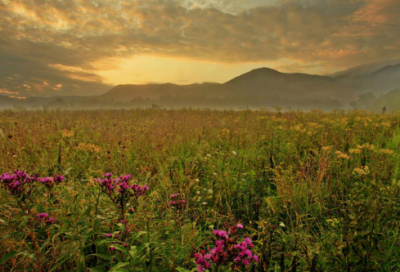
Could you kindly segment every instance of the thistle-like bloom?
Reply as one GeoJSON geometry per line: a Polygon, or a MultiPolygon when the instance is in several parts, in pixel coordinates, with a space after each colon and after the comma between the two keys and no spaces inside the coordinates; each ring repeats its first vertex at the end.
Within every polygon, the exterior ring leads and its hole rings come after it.
{"type": "Polygon", "coordinates": [[[0,184],[12,195],[18,196],[21,195],[29,194],[30,190],[28,189],[26,185],[30,184],[36,181],[37,177],[35,176],[30,177],[28,174],[22,171],[14,171],[13,174],[7,173],[1,174],[0,177],[0,184]]]}
{"type": "Polygon", "coordinates": [[[238,230],[243,228],[243,225],[239,224],[235,226],[231,227],[229,233],[234,238],[229,238],[226,231],[222,230],[214,230],[213,232],[217,237],[222,239],[215,241],[215,247],[208,251],[207,253],[204,249],[200,252],[193,255],[195,257],[198,271],[203,271],[210,268],[210,263],[206,262],[209,260],[216,264],[221,265],[226,265],[230,266],[233,270],[240,269],[244,269],[243,265],[244,266],[249,266],[252,262],[257,263],[259,258],[251,252],[250,248],[254,247],[250,238],[246,238],[241,242],[238,243],[236,240],[238,237],[236,234],[238,230]]]}
{"type": "Polygon", "coordinates": [[[48,214],[46,213],[41,213],[37,215],[38,221],[40,222],[44,219],[48,217],[48,214]]]}
{"type": "Polygon", "coordinates": [[[65,177],[63,176],[56,175],[53,177],[48,177],[38,178],[37,180],[41,183],[43,184],[50,189],[54,187],[54,185],[58,185],[59,184],[65,180],[65,177]]]}
{"type": "Polygon", "coordinates": [[[170,195],[171,201],[169,201],[169,205],[172,207],[174,207],[178,209],[183,209],[184,207],[184,205],[186,201],[182,199],[180,200],[176,199],[181,195],[178,193],[176,194],[174,194],[170,195]]]}

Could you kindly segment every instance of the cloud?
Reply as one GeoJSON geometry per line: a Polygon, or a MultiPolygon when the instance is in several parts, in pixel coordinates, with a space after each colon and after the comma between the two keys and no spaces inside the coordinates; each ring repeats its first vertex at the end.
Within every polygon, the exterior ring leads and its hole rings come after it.
{"type": "Polygon", "coordinates": [[[396,0],[285,0],[281,1],[265,0],[236,1],[216,0],[177,1],[173,0],[101,0],[97,1],[83,0],[58,1],[36,0],[0,0],[0,88],[19,92],[23,95],[78,94],[97,94],[109,89],[97,72],[117,68],[120,59],[143,55],[164,56],[225,63],[273,62],[282,59],[290,59],[300,69],[314,64],[321,66],[326,70],[335,70],[365,63],[400,57],[400,18],[400,3],[396,0]],[[56,89],[57,84],[63,85],[56,89]]]}

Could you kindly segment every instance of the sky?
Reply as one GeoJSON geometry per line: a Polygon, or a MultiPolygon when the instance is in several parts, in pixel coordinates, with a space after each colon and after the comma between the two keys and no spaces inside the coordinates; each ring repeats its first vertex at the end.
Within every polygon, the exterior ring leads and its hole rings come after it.
{"type": "Polygon", "coordinates": [[[400,0],[394,0],[0,0],[0,95],[23,98],[31,96],[92,95],[102,94],[118,84],[140,84],[169,82],[179,84],[186,84],[206,82],[225,82],[241,74],[260,67],[268,67],[283,72],[328,75],[354,66],[377,62],[381,63],[400,59],[400,0]]]}

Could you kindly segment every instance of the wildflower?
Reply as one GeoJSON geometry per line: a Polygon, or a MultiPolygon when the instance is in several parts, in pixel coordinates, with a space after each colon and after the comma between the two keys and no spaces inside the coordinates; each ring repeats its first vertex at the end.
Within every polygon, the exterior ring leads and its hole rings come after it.
{"type": "Polygon", "coordinates": [[[238,154],[234,151],[231,152],[235,155],[236,155],[238,154]]]}
{"type": "Polygon", "coordinates": [[[49,218],[48,222],[50,223],[54,223],[55,219],[56,218],[49,218]]]}
{"type": "Polygon", "coordinates": [[[228,237],[226,231],[220,230],[214,230],[213,233],[214,234],[222,238],[226,238],[227,239],[228,237]]]}
{"type": "Polygon", "coordinates": [[[173,200],[169,202],[170,207],[171,206],[173,206],[178,209],[182,209],[184,206],[184,204],[186,201],[182,199],[180,200],[175,199],[177,198],[181,195],[178,193],[178,194],[174,194],[170,195],[170,198],[173,200]]]}
{"type": "Polygon", "coordinates": [[[203,249],[196,253],[192,255],[195,259],[197,266],[197,271],[203,271],[210,268],[212,262],[218,265],[228,265],[236,271],[249,265],[253,262],[256,263],[258,262],[258,257],[251,252],[250,248],[254,247],[250,238],[245,238],[244,241],[238,243],[236,240],[238,237],[235,233],[239,228],[243,228],[242,224],[238,224],[230,228],[230,234],[232,231],[232,238],[228,238],[226,231],[222,230],[214,230],[213,233],[218,237],[224,238],[215,241],[215,247],[211,249],[207,249],[207,251],[203,249]]]}
{"type": "Polygon", "coordinates": [[[108,238],[112,237],[114,235],[111,233],[104,235],[108,238]]]}
{"type": "Polygon", "coordinates": [[[112,246],[107,249],[110,251],[114,251],[116,249],[114,248],[116,247],[112,246]]]}
{"type": "Polygon", "coordinates": [[[41,213],[37,215],[38,219],[39,223],[40,222],[44,219],[48,217],[48,214],[46,213],[41,213]]]}

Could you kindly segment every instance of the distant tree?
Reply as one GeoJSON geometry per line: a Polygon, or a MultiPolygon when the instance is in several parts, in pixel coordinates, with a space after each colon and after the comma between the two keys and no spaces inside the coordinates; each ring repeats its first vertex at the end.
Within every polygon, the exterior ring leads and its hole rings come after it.
{"type": "Polygon", "coordinates": [[[13,105],[13,108],[11,108],[15,111],[25,111],[28,109],[24,107],[25,106],[17,105],[13,105]]]}
{"type": "Polygon", "coordinates": [[[47,105],[49,109],[64,109],[68,108],[68,104],[66,102],[63,98],[58,98],[53,101],[48,103],[48,105],[47,105]]]}
{"type": "Polygon", "coordinates": [[[370,93],[366,93],[359,95],[358,99],[356,101],[352,101],[350,104],[354,109],[367,110],[372,110],[372,107],[375,102],[376,102],[377,98],[373,93],[369,92],[370,93]]]}

